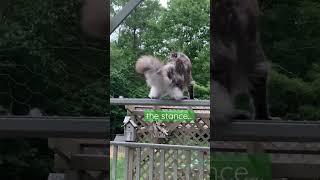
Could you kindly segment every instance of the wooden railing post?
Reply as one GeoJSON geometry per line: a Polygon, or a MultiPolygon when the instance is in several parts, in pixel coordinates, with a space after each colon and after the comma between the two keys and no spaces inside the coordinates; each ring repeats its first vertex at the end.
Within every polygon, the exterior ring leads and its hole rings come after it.
{"type": "Polygon", "coordinates": [[[113,145],[112,152],[113,150],[112,157],[112,169],[111,180],[116,180],[117,176],[116,172],[117,164],[118,147],[117,145],[113,145]]]}

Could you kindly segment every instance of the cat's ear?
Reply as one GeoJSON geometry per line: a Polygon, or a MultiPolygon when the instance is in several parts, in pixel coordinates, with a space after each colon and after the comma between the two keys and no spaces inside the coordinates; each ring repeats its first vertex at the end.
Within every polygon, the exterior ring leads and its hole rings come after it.
{"type": "Polygon", "coordinates": [[[178,53],[176,52],[172,52],[171,54],[171,58],[177,58],[178,57],[178,53]]]}

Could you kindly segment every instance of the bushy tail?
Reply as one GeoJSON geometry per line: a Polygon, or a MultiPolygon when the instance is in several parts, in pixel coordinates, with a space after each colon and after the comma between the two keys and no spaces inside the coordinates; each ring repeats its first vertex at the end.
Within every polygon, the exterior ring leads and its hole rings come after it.
{"type": "Polygon", "coordinates": [[[137,60],[135,68],[137,73],[143,74],[147,71],[155,72],[156,71],[160,69],[163,65],[163,64],[160,60],[153,56],[148,56],[144,55],[146,56],[142,56],[137,60]]]}

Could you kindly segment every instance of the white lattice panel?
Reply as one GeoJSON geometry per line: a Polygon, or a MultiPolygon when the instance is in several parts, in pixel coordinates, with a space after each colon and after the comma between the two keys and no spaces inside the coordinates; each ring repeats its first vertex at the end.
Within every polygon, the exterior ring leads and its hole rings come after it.
{"type": "MultiPolygon", "coordinates": [[[[190,107],[195,112],[196,116],[195,123],[166,123],[156,124],[167,130],[169,135],[164,138],[159,138],[154,136],[153,123],[143,121],[143,111],[147,109],[154,109],[156,108],[152,106],[127,106],[128,114],[133,117],[137,125],[138,123],[137,138],[137,142],[142,142],[146,143],[150,142],[155,143],[174,144],[183,145],[206,146],[209,146],[210,130],[210,111],[209,107],[190,107]]],[[[171,106],[173,107],[165,106],[160,106],[155,109],[178,110],[176,109],[189,109],[189,107],[179,107],[171,106]]]]}
{"type": "MultiPolygon", "coordinates": [[[[158,149],[154,148],[153,151],[154,155],[153,168],[153,180],[160,180],[161,164],[161,157],[160,152],[164,151],[164,176],[166,180],[172,180],[176,178],[179,179],[186,179],[187,174],[189,171],[189,176],[190,180],[195,180],[199,179],[200,173],[201,167],[200,169],[201,162],[200,155],[198,151],[173,150],[163,150],[158,149]]],[[[149,172],[151,167],[149,162],[150,154],[150,148],[141,148],[141,157],[139,165],[140,167],[140,180],[145,180],[149,179],[149,172]]],[[[203,170],[204,180],[209,180],[209,155],[206,151],[203,156],[204,156],[204,163],[203,170]]],[[[137,148],[134,148],[134,166],[132,170],[131,168],[132,174],[132,178],[135,179],[138,166],[136,163],[138,155],[137,152],[137,148]]]]}

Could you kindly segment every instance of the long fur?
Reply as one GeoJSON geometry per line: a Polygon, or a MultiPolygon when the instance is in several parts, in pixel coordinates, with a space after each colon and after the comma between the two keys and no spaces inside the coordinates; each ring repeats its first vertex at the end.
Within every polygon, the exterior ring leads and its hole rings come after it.
{"type": "MultiPolygon", "coordinates": [[[[135,68],[137,73],[144,74],[147,84],[150,88],[150,91],[148,97],[151,98],[161,98],[167,96],[169,96],[174,99],[179,100],[184,98],[184,92],[188,90],[189,87],[192,83],[191,68],[192,68],[190,59],[184,54],[180,52],[175,52],[170,55],[168,63],[164,64],[157,58],[153,56],[145,56],[147,55],[142,56],[137,60],[135,68]]],[[[189,91],[189,97],[191,96],[189,91]]]]}

